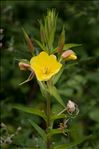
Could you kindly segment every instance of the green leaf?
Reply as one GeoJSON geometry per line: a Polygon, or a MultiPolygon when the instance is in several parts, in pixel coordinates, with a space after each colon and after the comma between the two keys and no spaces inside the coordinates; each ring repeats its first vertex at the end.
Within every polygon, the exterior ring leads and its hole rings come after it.
{"type": "Polygon", "coordinates": [[[54,38],[56,29],[57,17],[57,16],[55,12],[55,10],[50,10],[52,11],[49,10],[47,14],[47,16],[45,20],[45,24],[47,27],[47,31],[48,41],[47,39],[48,43],[45,44],[48,44],[49,49],[52,49],[53,47],[54,38]]]}
{"type": "Polygon", "coordinates": [[[61,97],[60,96],[56,87],[51,85],[50,87],[49,85],[49,91],[52,96],[54,96],[57,101],[65,108],[65,105],[61,97]]]}
{"type": "Polygon", "coordinates": [[[51,54],[53,54],[58,53],[57,49],[58,47],[54,48],[50,51],[52,51],[51,54]]]}
{"type": "Polygon", "coordinates": [[[58,81],[63,72],[64,68],[62,67],[60,71],[53,77],[53,84],[55,85],[58,81]]]}
{"type": "Polygon", "coordinates": [[[47,51],[45,46],[39,41],[35,39],[36,40],[34,40],[43,51],[47,51]]]}
{"type": "Polygon", "coordinates": [[[44,27],[42,21],[39,21],[40,25],[40,31],[41,41],[44,46],[45,44],[45,36],[44,27]]]}
{"type": "Polygon", "coordinates": [[[66,118],[66,115],[64,114],[56,115],[58,114],[54,114],[51,116],[51,120],[61,119],[62,118],[66,118]]]}
{"type": "Polygon", "coordinates": [[[58,128],[56,129],[49,130],[51,131],[48,133],[48,137],[58,134],[63,134],[69,131],[68,129],[64,129],[64,131],[58,128]]]}
{"type": "Polygon", "coordinates": [[[54,149],[71,149],[71,148],[76,146],[85,141],[91,138],[93,136],[91,135],[89,136],[87,136],[81,139],[78,138],[78,141],[68,144],[64,144],[60,145],[54,147],[54,149]]]}
{"type": "Polygon", "coordinates": [[[50,130],[50,133],[49,131],[48,136],[52,136],[56,134],[63,134],[63,131],[62,130],[58,128],[59,129],[54,129],[50,130]]]}
{"type": "Polygon", "coordinates": [[[81,46],[83,45],[81,44],[75,44],[71,43],[69,44],[65,44],[63,48],[63,50],[68,50],[70,48],[81,46]]]}
{"type": "Polygon", "coordinates": [[[47,119],[45,114],[44,113],[44,112],[34,108],[22,106],[23,105],[17,105],[15,106],[14,107],[14,108],[25,112],[28,113],[36,115],[42,117],[46,122],[47,119]]]}
{"type": "Polygon", "coordinates": [[[30,120],[29,120],[31,124],[35,129],[38,133],[44,140],[45,142],[47,140],[47,136],[44,130],[41,128],[34,122],[30,120]]]}
{"type": "Polygon", "coordinates": [[[46,84],[44,82],[38,81],[38,83],[40,87],[41,92],[44,97],[47,97],[48,91],[46,84]]]}

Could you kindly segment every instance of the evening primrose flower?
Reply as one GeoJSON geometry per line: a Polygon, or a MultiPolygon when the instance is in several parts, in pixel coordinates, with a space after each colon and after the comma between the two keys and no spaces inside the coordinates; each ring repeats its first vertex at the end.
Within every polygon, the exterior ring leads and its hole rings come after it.
{"type": "Polygon", "coordinates": [[[76,54],[71,50],[66,50],[68,51],[63,52],[62,57],[64,60],[76,60],[77,58],[76,54]]]}
{"type": "Polygon", "coordinates": [[[62,65],[62,64],[58,62],[55,55],[49,55],[45,52],[44,51],[42,52],[38,55],[33,57],[34,58],[31,58],[30,62],[30,66],[33,71],[34,71],[36,76],[39,81],[46,81],[50,79],[51,79],[51,77],[57,73],[59,73],[57,72],[61,69],[62,65]]]}

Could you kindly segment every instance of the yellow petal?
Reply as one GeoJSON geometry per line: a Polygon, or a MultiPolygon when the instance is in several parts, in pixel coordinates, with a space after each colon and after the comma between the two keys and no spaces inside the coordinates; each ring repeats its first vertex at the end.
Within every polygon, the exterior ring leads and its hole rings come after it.
{"type": "Polygon", "coordinates": [[[71,54],[68,58],[71,60],[76,60],[77,58],[78,57],[74,54],[71,54]]]}

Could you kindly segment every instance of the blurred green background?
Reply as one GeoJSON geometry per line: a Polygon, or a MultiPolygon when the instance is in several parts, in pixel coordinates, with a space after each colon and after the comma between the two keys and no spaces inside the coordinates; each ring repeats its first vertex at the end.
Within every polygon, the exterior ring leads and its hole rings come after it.
{"type": "MultiPolygon", "coordinates": [[[[26,148],[23,146],[33,146],[37,147],[40,146],[44,148],[41,138],[36,134],[35,136],[35,131],[28,122],[28,118],[34,120],[43,128],[45,128],[43,121],[35,116],[24,113],[19,111],[12,108],[14,104],[23,104],[29,106],[36,107],[42,109],[44,106],[44,100],[40,92],[39,87],[37,84],[36,79],[34,79],[28,83],[21,86],[18,84],[28,78],[29,73],[20,71],[18,67],[18,63],[17,59],[24,58],[30,59],[31,58],[22,30],[22,26],[24,28],[31,38],[40,39],[39,30],[39,25],[38,20],[44,17],[48,9],[55,8],[58,14],[58,18],[56,36],[56,41],[57,41],[63,25],[65,26],[66,36],[66,43],[79,43],[83,46],[72,49],[77,53],[78,58],[78,62],[67,63],[65,70],[57,85],[56,85],[65,103],[69,100],[72,100],[78,104],[80,112],[76,119],[74,119],[69,122],[69,126],[72,130],[70,134],[65,137],[61,135],[55,137],[56,144],[60,144],[68,142],[76,141],[80,138],[84,138],[85,136],[92,135],[90,139],[85,141],[79,145],[70,149],[99,149],[99,66],[99,5],[99,1],[85,1],[81,0],[75,1],[60,1],[62,0],[54,1],[1,1],[1,23],[0,36],[1,44],[0,42],[1,66],[0,65],[1,82],[0,96],[1,102],[1,121],[7,126],[9,134],[15,133],[16,130],[20,125],[23,129],[15,136],[12,144],[8,145],[6,144],[1,147],[6,148],[13,149],[17,147],[18,149],[26,148]]],[[[60,109],[59,105],[53,102],[52,110],[55,111],[60,109]]],[[[0,136],[6,135],[3,131],[0,136]]],[[[37,48],[35,44],[36,50],[40,50],[37,48]]]]}

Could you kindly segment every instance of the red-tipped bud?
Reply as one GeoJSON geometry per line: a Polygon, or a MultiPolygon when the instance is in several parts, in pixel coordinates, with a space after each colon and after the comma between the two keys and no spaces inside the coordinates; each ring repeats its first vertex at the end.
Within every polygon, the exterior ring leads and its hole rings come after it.
{"type": "Polygon", "coordinates": [[[71,50],[68,50],[64,52],[63,53],[61,57],[65,60],[76,60],[77,58],[76,54],[71,50]]]}
{"type": "Polygon", "coordinates": [[[20,70],[28,70],[30,67],[30,65],[26,63],[20,62],[19,61],[19,65],[18,63],[20,70]]]}

